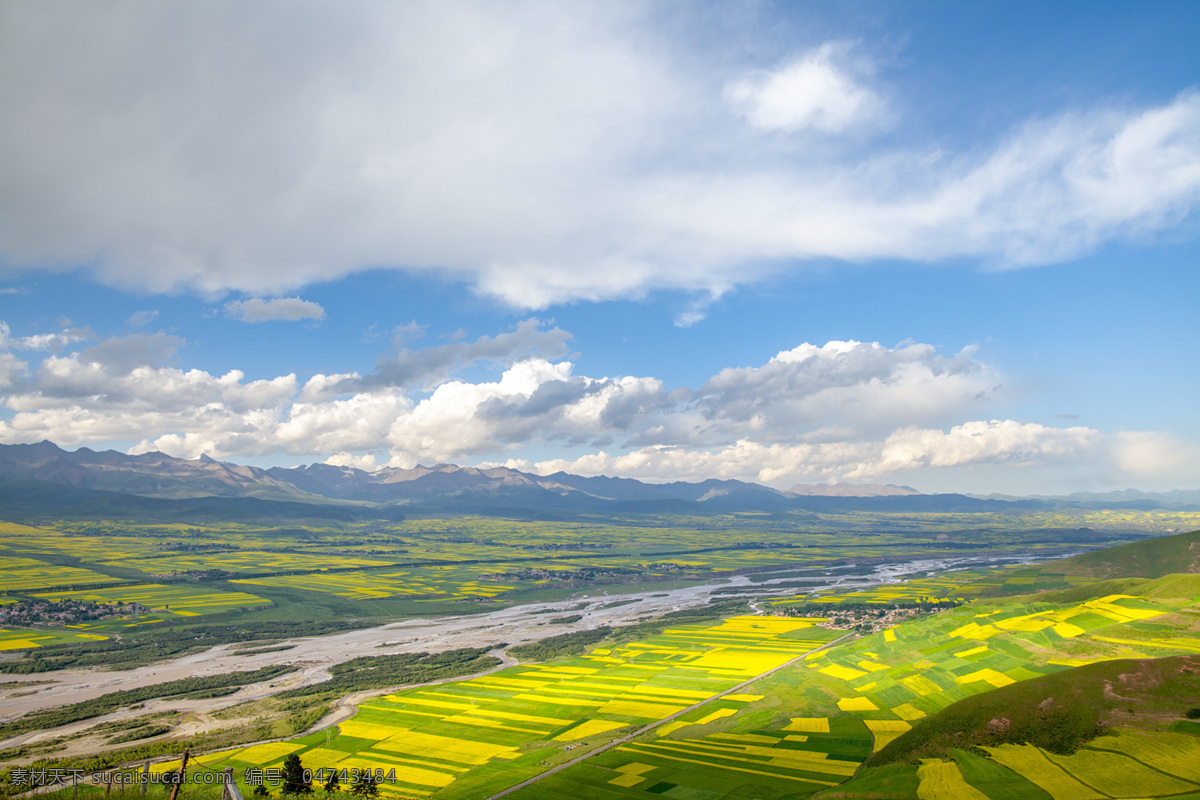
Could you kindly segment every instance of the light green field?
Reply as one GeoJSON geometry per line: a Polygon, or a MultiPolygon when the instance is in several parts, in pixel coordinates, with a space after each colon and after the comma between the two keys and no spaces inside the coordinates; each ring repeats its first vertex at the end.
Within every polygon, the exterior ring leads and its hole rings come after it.
{"type": "Polygon", "coordinates": [[[368,599],[390,597],[412,597],[437,600],[479,597],[491,597],[513,589],[513,585],[499,582],[478,580],[479,568],[452,567],[442,568],[429,567],[394,570],[386,570],[270,577],[253,579],[239,579],[231,582],[251,586],[281,587],[326,592],[353,599],[368,599]]]}
{"type": "Polygon", "coordinates": [[[125,536],[102,536],[70,535],[21,526],[25,530],[19,534],[0,535],[0,545],[5,551],[16,554],[29,554],[35,557],[40,554],[62,554],[84,562],[93,563],[120,558],[134,558],[147,555],[147,551],[154,552],[157,548],[138,538],[125,536]]]}
{"type": "Polygon", "coordinates": [[[225,592],[189,584],[177,585],[139,584],[137,585],[79,591],[69,591],[37,594],[36,597],[49,600],[73,599],[110,604],[122,602],[140,604],[153,611],[163,611],[182,616],[194,616],[227,612],[236,609],[270,605],[270,601],[254,595],[240,592],[225,592]]]}
{"type": "Polygon", "coordinates": [[[51,627],[47,628],[0,628],[0,651],[29,649],[53,645],[105,640],[110,637],[97,631],[97,626],[89,625],[51,627]]]}
{"type": "Polygon", "coordinates": [[[257,551],[238,551],[240,552],[162,554],[149,558],[140,558],[102,562],[108,565],[136,569],[148,574],[219,570],[236,573],[243,572],[305,570],[319,570],[388,565],[388,560],[319,554],[277,553],[257,551]]]}
{"type": "Polygon", "coordinates": [[[1113,734],[1092,740],[1077,752],[1068,756],[1051,754],[1032,745],[1005,745],[987,749],[992,759],[1040,787],[1056,800],[1099,800],[1106,797],[1146,797],[1200,791],[1200,737],[1176,732],[1115,728],[1113,734]]]}
{"type": "Polygon", "coordinates": [[[82,568],[59,566],[28,558],[9,556],[0,556],[0,593],[13,592],[52,586],[85,585],[104,583],[121,583],[120,579],[82,568]]]}
{"type": "Polygon", "coordinates": [[[973,569],[954,571],[940,576],[914,579],[906,582],[835,594],[801,595],[780,598],[772,601],[772,605],[784,607],[807,603],[817,603],[835,605],[849,603],[891,604],[896,603],[934,603],[950,601],[967,602],[1000,591],[1022,594],[1045,590],[1062,589],[1090,582],[1090,578],[1045,574],[1036,568],[1012,566],[992,569],[973,569]]]}

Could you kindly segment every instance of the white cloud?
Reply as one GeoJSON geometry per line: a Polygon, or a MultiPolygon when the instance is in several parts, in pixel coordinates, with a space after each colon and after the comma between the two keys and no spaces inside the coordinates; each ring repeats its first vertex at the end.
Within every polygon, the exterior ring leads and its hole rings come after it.
{"type": "Polygon", "coordinates": [[[317,454],[373,450],[389,441],[389,431],[396,422],[411,415],[413,402],[395,389],[381,392],[357,394],[347,398],[315,403],[296,403],[291,405],[286,417],[272,429],[264,432],[264,447],[296,454],[317,454]]]}
{"type": "Polygon", "coordinates": [[[861,124],[877,114],[881,101],[871,90],[859,84],[842,64],[849,49],[846,43],[831,42],[773,71],[764,71],[731,83],[726,89],[726,98],[752,127],[767,131],[794,131],[812,129],[827,133],[838,133],[861,124]]]}
{"type": "MultiPolygon", "coordinates": [[[[0,117],[0,253],[9,264],[61,269],[65,263],[92,264],[101,281],[145,290],[272,295],[377,267],[438,273],[525,309],[578,300],[641,296],[660,287],[714,295],[813,259],[977,259],[1001,266],[1041,265],[1076,258],[1106,243],[1188,228],[1200,189],[1200,95],[1187,91],[1163,105],[1073,109],[992,134],[990,140],[930,162],[926,140],[866,151],[842,134],[835,149],[746,147],[746,125],[727,111],[722,85],[749,122],[780,140],[802,131],[851,132],[877,116],[880,100],[836,42],[749,79],[741,66],[717,58],[703,75],[645,6],[614,3],[369,3],[244,5],[114,3],[9,3],[0,32],[0,107],[19,111],[0,117]]],[[[293,300],[290,313],[311,319],[318,310],[293,300]]]]}
{"type": "Polygon", "coordinates": [[[143,327],[151,323],[158,317],[159,313],[157,310],[144,310],[133,313],[126,321],[127,326],[133,328],[143,327]]]}
{"type": "Polygon", "coordinates": [[[951,467],[988,462],[1025,466],[1052,460],[1076,458],[1091,452],[1102,438],[1098,431],[1084,427],[1053,428],[1034,423],[1022,423],[1011,420],[969,422],[955,426],[948,431],[908,428],[894,432],[885,440],[877,463],[859,468],[856,472],[871,476],[921,467],[951,467]]]}
{"type": "Polygon", "coordinates": [[[334,466],[348,467],[365,471],[370,472],[377,470],[380,466],[375,456],[369,453],[361,456],[348,453],[338,453],[326,459],[324,463],[334,466]]]}
{"type": "Polygon", "coordinates": [[[52,350],[57,351],[71,344],[86,341],[91,337],[85,330],[72,329],[46,334],[39,334],[16,338],[12,338],[10,329],[7,323],[0,321],[0,350],[14,349],[18,350],[37,351],[52,350]]]}
{"type": "Polygon", "coordinates": [[[1104,438],[1098,431],[1085,428],[1055,429],[1035,424],[1008,421],[970,422],[944,430],[907,428],[882,440],[791,445],[762,443],[744,439],[718,449],[702,450],[663,446],[643,448],[615,456],[602,451],[572,459],[551,459],[531,465],[540,475],[563,471],[585,475],[618,475],[655,481],[672,480],[735,479],[769,484],[784,488],[798,481],[879,481],[904,470],[938,468],[992,466],[1032,466],[1093,455],[1104,438]]]}
{"type": "Polygon", "coordinates": [[[950,358],[940,356],[932,346],[917,343],[888,348],[875,343],[833,341],[819,347],[807,343],[778,354],[762,367],[726,368],[701,387],[693,403],[706,419],[705,425],[730,440],[750,426],[755,438],[781,442],[795,441],[850,440],[886,433],[900,426],[950,421],[979,410],[995,398],[1002,380],[998,371],[975,358],[971,347],[950,358]]]}
{"type": "Polygon", "coordinates": [[[251,298],[245,300],[231,301],[224,305],[226,316],[246,322],[255,323],[270,321],[297,321],[306,319],[321,320],[326,316],[322,306],[316,302],[303,300],[297,297],[267,299],[251,298]]]}
{"type": "Polygon", "coordinates": [[[7,352],[0,352],[0,390],[5,391],[15,388],[25,375],[28,364],[7,352]]]}
{"type": "Polygon", "coordinates": [[[1112,457],[1119,472],[1132,481],[1141,482],[1149,481],[1169,483],[1179,487],[1189,486],[1200,479],[1200,443],[1183,440],[1162,431],[1120,431],[1112,439],[1112,457]]]}
{"type": "Polygon", "coordinates": [[[312,403],[333,398],[345,393],[339,387],[356,382],[361,377],[357,372],[327,375],[318,373],[306,382],[299,397],[301,403],[312,403]]]}

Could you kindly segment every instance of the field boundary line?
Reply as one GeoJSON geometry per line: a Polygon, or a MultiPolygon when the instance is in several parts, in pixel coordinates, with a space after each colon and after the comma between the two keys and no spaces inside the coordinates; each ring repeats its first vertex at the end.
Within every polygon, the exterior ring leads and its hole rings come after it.
{"type": "Polygon", "coordinates": [[[533,784],[568,767],[575,765],[630,741],[661,726],[681,716],[722,698],[727,695],[738,693],[760,680],[769,676],[806,658],[812,654],[839,644],[848,639],[857,637],[857,633],[849,632],[837,639],[804,652],[784,663],[763,672],[737,685],[654,722],[648,724],[627,735],[548,770],[491,796],[486,800],[495,800],[533,784]]]}

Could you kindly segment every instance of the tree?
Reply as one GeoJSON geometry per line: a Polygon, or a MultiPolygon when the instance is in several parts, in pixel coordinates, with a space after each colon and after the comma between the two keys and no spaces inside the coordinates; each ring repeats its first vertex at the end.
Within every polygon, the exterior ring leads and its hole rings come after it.
{"type": "Polygon", "coordinates": [[[378,782],[373,773],[369,771],[365,771],[358,776],[351,789],[351,793],[357,797],[373,797],[377,796],[379,791],[378,782]]]}
{"type": "Polygon", "coordinates": [[[340,783],[337,770],[330,770],[330,774],[324,785],[324,791],[328,794],[332,794],[338,792],[340,789],[340,783]]]}
{"type": "Polygon", "coordinates": [[[284,761],[282,771],[282,783],[281,794],[288,795],[308,794],[312,792],[311,777],[302,766],[299,756],[293,753],[287,756],[284,761]]]}

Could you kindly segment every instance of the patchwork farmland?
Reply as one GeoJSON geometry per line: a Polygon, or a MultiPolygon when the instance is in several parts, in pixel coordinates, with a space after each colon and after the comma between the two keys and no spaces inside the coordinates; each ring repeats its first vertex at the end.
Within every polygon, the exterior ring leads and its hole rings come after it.
{"type": "MultiPolygon", "coordinates": [[[[288,753],[297,753],[309,768],[396,770],[397,783],[383,783],[383,791],[410,796],[481,797],[543,771],[546,763],[562,760],[567,748],[590,748],[681,711],[837,638],[841,633],[815,627],[810,620],[764,617],[735,617],[716,625],[672,627],[659,635],[628,644],[598,648],[584,656],[548,664],[514,667],[477,679],[392,695],[366,702],[352,720],[339,726],[337,737],[321,733],[290,742],[251,747],[204,763],[213,768],[277,765],[288,753]]],[[[762,697],[746,693],[727,696],[695,720],[721,719],[762,697]]]]}
{"type": "Polygon", "coordinates": [[[329,574],[294,576],[275,576],[263,578],[235,580],[231,583],[248,586],[279,587],[325,592],[356,600],[391,597],[415,597],[419,599],[448,599],[489,598],[515,588],[514,585],[490,581],[478,581],[479,568],[444,568],[430,567],[396,570],[360,571],[329,574]]]}

